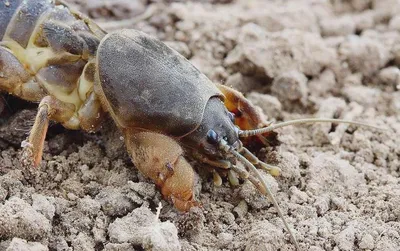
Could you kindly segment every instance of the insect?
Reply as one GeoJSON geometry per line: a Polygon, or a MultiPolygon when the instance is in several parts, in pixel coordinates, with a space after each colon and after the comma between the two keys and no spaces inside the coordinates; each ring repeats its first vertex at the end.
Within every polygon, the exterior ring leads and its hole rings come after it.
{"type": "Polygon", "coordinates": [[[276,137],[275,129],[293,124],[317,122],[341,122],[365,125],[361,123],[331,119],[306,119],[290,121],[272,125],[263,120],[261,115],[251,103],[240,93],[226,86],[213,83],[181,55],[155,38],[137,30],[122,30],[108,34],[83,14],[72,10],[63,1],[41,0],[1,0],[0,8],[0,90],[25,100],[39,102],[37,115],[28,139],[23,142],[24,152],[23,161],[25,165],[39,166],[41,160],[45,138],[50,120],[60,123],[67,129],[81,129],[90,133],[98,130],[105,116],[109,114],[124,136],[125,144],[135,166],[159,187],[164,197],[172,201],[177,209],[185,211],[198,204],[193,191],[195,174],[187,159],[194,159],[204,165],[213,167],[214,182],[218,185],[222,183],[220,174],[226,174],[232,184],[237,185],[239,178],[247,179],[255,185],[261,193],[269,196],[298,248],[297,242],[283,217],[278,205],[258,169],[263,169],[274,175],[279,175],[279,168],[260,161],[246,146],[258,142],[266,144],[276,137]]]}

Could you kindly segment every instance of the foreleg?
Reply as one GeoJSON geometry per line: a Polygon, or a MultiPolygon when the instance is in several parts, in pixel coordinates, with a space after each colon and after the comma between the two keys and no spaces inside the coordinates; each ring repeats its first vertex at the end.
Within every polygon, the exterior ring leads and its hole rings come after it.
{"type": "Polygon", "coordinates": [[[128,151],[132,157],[132,161],[142,174],[153,180],[154,183],[161,188],[161,192],[166,198],[171,199],[175,206],[178,210],[187,211],[192,207],[198,204],[195,200],[193,191],[195,179],[195,173],[190,165],[183,156],[183,151],[179,144],[173,139],[167,136],[161,134],[150,132],[137,132],[129,129],[125,132],[126,144],[128,151]]]}

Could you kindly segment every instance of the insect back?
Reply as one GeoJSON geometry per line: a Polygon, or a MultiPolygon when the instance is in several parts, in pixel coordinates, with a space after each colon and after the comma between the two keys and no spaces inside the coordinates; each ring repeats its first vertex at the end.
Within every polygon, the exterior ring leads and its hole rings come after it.
{"type": "Polygon", "coordinates": [[[98,91],[103,92],[106,100],[102,102],[107,104],[114,115],[114,119],[124,128],[140,128],[159,132],[178,137],[183,136],[196,129],[202,120],[205,107],[209,99],[214,96],[223,96],[211,81],[182,56],[157,39],[138,31],[132,30],[122,30],[108,35],[101,41],[98,51],[97,58],[99,85],[98,91]]]}

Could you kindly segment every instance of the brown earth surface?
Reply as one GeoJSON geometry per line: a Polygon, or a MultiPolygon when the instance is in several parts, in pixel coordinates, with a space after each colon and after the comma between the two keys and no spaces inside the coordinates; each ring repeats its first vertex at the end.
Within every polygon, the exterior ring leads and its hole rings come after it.
{"type": "MultiPolygon", "coordinates": [[[[347,250],[400,251],[400,69],[400,2],[395,0],[289,0],[285,1],[249,0],[168,1],[158,0],[75,0],[70,3],[91,17],[108,31],[124,28],[134,28],[156,36],[184,55],[213,81],[232,86],[243,93],[262,110],[270,122],[309,117],[340,118],[360,121],[387,129],[383,131],[346,125],[318,124],[277,129],[282,144],[276,148],[265,148],[259,155],[261,159],[282,169],[282,175],[275,179],[267,175],[267,179],[303,250],[347,250]]],[[[226,182],[220,187],[214,186],[211,175],[201,172],[201,166],[195,165],[200,174],[197,197],[203,206],[184,213],[177,212],[169,201],[164,201],[155,186],[138,172],[129,160],[119,133],[110,120],[97,135],[65,130],[59,125],[52,125],[47,136],[42,164],[39,170],[25,170],[20,166],[21,143],[26,137],[36,112],[36,106],[5,95],[6,102],[0,121],[0,250],[16,251],[67,250],[234,250],[258,251],[263,250],[296,250],[271,203],[247,181],[237,187],[232,187],[226,182]],[[157,219],[157,207],[161,201],[163,207],[157,219]]]]}

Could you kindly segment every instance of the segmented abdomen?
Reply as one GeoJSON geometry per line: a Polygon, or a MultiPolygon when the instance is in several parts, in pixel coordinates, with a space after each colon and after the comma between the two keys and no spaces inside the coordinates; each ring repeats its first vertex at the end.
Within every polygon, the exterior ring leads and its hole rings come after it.
{"type": "Polygon", "coordinates": [[[70,10],[67,6],[57,0],[0,0],[0,70],[6,75],[18,75],[17,81],[0,80],[0,90],[6,91],[26,99],[23,94],[19,94],[17,86],[22,86],[24,81],[29,82],[26,73],[34,77],[33,81],[39,84],[45,93],[55,96],[59,100],[76,105],[77,110],[85,102],[92,88],[93,76],[87,76],[93,74],[93,64],[98,45],[105,33],[92,22],[81,14],[70,10]],[[13,59],[5,61],[6,57],[13,59]],[[23,67],[26,72],[22,72],[23,67]]]}
{"type": "MultiPolygon", "coordinates": [[[[99,41],[104,34],[94,34],[85,21],[81,19],[80,14],[73,13],[67,7],[62,4],[56,3],[52,0],[0,0],[0,37],[4,45],[12,50],[35,48],[43,48],[50,47],[56,55],[49,55],[59,60],[61,57],[68,57],[68,60],[75,55],[87,59],[96,52],[99,41]]],[[[46,55],[42,57],[50,57],[46,55]]],[[[21,58],[22,62],[25,59],[21,58]]],[[[43,64],[38,67],[43,67],[43,64]]]]}
{"type": "Polygon", "coordinates": [[[0,0],[0,40],[2,40],[8,25],[9,24],[11,19],[18,8],[22,0],[8,1],[10,0],[0,0]]]}
{"type": "Polygon", "coordinates": [[[42,14],[46,12],[53,7],[52,2],[48,0],[36,0],[38,1],[26,0],[23,1],[19,0],[2,0],[2,5],[0,9],[0,18],[1,26],[0,34],[4,35],[8,27],[7,32],[10,38],[11,38],[17,42],[23,47],[26,48],[30,37],[38,21],[42,14]]]}

